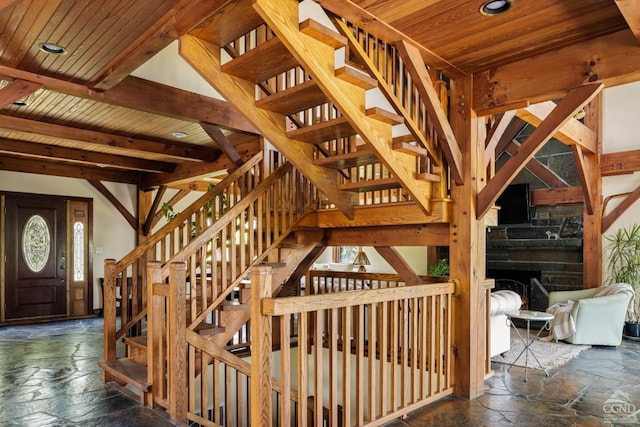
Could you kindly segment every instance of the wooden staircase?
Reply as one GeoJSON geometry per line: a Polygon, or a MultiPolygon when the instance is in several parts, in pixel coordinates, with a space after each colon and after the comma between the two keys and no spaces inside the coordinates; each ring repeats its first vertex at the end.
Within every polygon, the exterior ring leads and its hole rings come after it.
{"type": "MultiPolygon", "coordinates": [[[[204,196],[119,262],[108,260],[105,264],[106,287],[105,292],[105,359],[98,364],[103,368],[105,377],[141,397],[148,404],[166,405],[166,396],[162,396],[169,387],[153,383],[166,376],[154,373],[157,363],[148,362],[163,357],[165,350],[157,350],[158,343],[149,343],[150,328],[157,337],[162,337],[171,325],[169,319],[173,311],[164,305],[153,324],[149,317],[150,304],[159,296],[168,296],[167,280],[170,265],[179,264],[186,265],[186,276],[180,310],[184,313],[183,330],[191,331],[223,348],[248,347],[247,323],[250,316],[250,286],[247,278],[252,267],[258,265],[277,267],[282,281],[291,275],[298,264],[321,243],[322,234],[297,229],[297,223],[316,207],[316,200],[308,195],[295,197],[294,188],[310,188],[306,180],[288,162],[266,174],[261,155],[204,196]],[[139,283],[144,290],[136,292],[146,295],[138,313],[128,309],[120,312],[121,318],[117,320],[115,306],[116,284],[139,283]],[[139,264],[151,262],[160,266],[158,277],[145,276],[139,264]],[[120,280],[124,276],[140,276],[140,280],[120,280]],[[116,342],[121,339],[122,352],[118,352],[116,342]],[[217,202],[226,199],[226,206],[222,209],[217,202]],[[179,246],[172,254],[167,248],[179,246]],[[217,219],[210,224],[204,218],[217,219]],[[293,264],[291,258],[300,261],[293,264]],[[192,232],[185,234],[185,228],[192,232]]],[[[131,290],[123,288],[120,294],[131,294],[131,290]]]]}
{"type": "Polygon", "coordinates": [[[330,28],[311,19],[298,23],[298,2],[294,1],[274,2],[241,0],[225,6],[219,14],[181,39],[180,54],[224,97],[239,108],[262,134],[321,190],[330,203],[351,218],[354,205],[413,201],[430,215],[434,203],[448,203],[448,166],[459,166],[459,151],[448,126],[442,105],[446,100],[446,90],[442,91],[442,80],[422,92],[416,86],[426,82],[410,74],[409,56],[402,57],[394,44],[377,38],[332,15],[334,27],[330,28]],[[425,100],[434,93],[441,93],[443,97],[425,100]],[[369,101],[377,96],[384,102],[369,101]]]}

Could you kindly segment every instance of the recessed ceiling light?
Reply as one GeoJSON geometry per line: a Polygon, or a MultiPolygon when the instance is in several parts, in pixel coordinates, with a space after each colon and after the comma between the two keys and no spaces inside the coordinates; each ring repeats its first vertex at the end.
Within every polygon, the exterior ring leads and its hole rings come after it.
{"type": "Polygon", "coordinates": [[[20,107],[26,106],[27,105],[26,101],[21,100],[17,100],[13,102],[12,105],[20,107]]]}
{"type": "Polygon", "coordinates": [[[483,3],[480,9],[481,14],[488,16],[492,16],[500,14],[510,10],[514,3],[514,0],[490,0],[483,3]]]}
{"type": "Polygon", "coordinates": [[[66,49],[58,44],[46,42],[47,43],[39,43],[39,49],[44,52],[49,54],[56,55],[63,55],[67,53],[66,49]]]}
{"type": "Polygon", "coordinates": [[[177,132],[173,132],[172,135],[177,138],[185,138],[187,135],[187,133],[180,131],[175,131],[177,132]]]}

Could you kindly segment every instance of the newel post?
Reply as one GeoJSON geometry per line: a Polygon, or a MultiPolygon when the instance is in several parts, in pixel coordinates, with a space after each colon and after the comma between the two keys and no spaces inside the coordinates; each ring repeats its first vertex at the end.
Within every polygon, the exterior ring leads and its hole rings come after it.
{"type": "Polygon", "coordinates": [[[169,278],[168,331],[169,342],[168,357],[168,375],[169,409],[170,415],[173,420],[187,422],[186,375],[186,302],[185,288],[186,284],[186,265],[183,261],[170,264],[169,278]]]}
{"type": "Polygon", "coordinates": [[[251,381],[250,385],[251,397],[251,426],[272,426],[272,401],[271,397],[272,389],[272,325],[270,316],[262,315],[262,299],[272,297],[272,267],[266,266],[252,268],[251,279],[251,353],[252,357],[251,364],[251,381]]]}
{"type": "Polygon", "coordinates": [[[104,325],[103,329],[104,337],[104,361],[111,361],[116,360],[116,271],[116,263],[115,259],[105,259],[104,264],[103,299],[103,315],[104,325]]]}

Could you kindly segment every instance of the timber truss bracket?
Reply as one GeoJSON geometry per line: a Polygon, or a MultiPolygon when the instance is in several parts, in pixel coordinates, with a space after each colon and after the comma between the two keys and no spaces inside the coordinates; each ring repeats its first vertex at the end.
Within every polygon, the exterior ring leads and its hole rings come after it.
{"type": "MultiPolygon", "coordinates": [[[[517,152],[497,171],[495,175],[477,195],[477,218],[481,219],[495,202],[499,196],[520,171],[525,167],[546,142],[560,132],[567,131],[565,125],[573,119],[574,115],[592,100],[603,89],[604,85],[600,83],[596,83],[576,88],[569,92],[553,109],[546,112],[546,116],[539,122],[537,128],[521,146],[517,152]]],[[[582,152],[592,150],[591,144],[571,138],[576,156],[579,171],[585,192],[585,203],[593,209],[593,200],[586,201],[594,195],[590,192],[589,183],[598,171],[595,167],[597,163],[597,157],[594,165],[593,157],[584,158],[582,152]]]]}

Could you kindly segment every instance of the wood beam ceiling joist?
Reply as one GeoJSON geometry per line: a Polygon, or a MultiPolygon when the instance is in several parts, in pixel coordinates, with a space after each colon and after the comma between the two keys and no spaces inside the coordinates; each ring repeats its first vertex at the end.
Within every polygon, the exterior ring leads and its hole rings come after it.
{"type": "MultiPolygon", "coordinates": [[[[596,153],[597,139],[596,134],[577,119],[571,117],[567,122],[553,137],[568,146],[578,145],[589,153],[596,153]]],[[[516,112],[517,116],[524,120],[535,127],[538,127],[542,122],[554,109],[556,105],[553,101],[544,102],[532,105],[524,109],[518,109],[516,112]]]]}
{"type": "Polygon", "coordinates": [[[41,135],[81,142],[88,143],[111,148],[115,147],[142,152],[146,152],[155,154],[160,153],[181,160],[195,160],[209,162],[216,161],[220,155],[219,151],[209,147],[162,142],[147,140],[77,128],[38,121],[3,115],[0,119],[0,129],[5,129],[26,134],[41,135]]]}
{"type": "Polygon", "coordinates": [[[29,95],[35,92],[43,86],[40,84],[24,80],[16,79],[0,90],[0,108],[3,108],[15,102],[25,98],[29,95]]]}
{"type": "Polygon", "coordinates": [[[179,2],[135,41],[131,44],[128,50],[124,51],[117,57],[103,68],[97,75],[99,76],[91,86],[96,90],[105,91],[110,89],[123,80],[137,68],[179,37],[198,25],[230,1],[231,0],[183,0],[179,2]]]}
{"type": "Polygon", "coordinates": [[[462,155],[457,141],[449,123],[446,112],[443,109],[424,62],[421,57],[418,49],[405,40],[396,43],[396,47],[405,64],[405,68],[409,73],[427,110],[428,114],[440,140],[440,147],[449,167],[450,174],[455,183],[459,185],[463,184],[462,163],[462,155]]]}
{"type": "Polygon", "coordinates": [[[134,184],[138,183],[140,174],[129,171],[118,171],[111,169],[72,165],[54,162],[43,162],[39,160],[24,159],[6,156],[0,156],[0,170],[4,170],[11,171],[72,178],[87,179],[134,184]]]}
{"type": "Polygon", "coordinates": [[[638,41],[640,41],[640,5],[637,0],[614,0],[621,13],[625,19],[630,29],[638,41]]]}
{"type": "Polygon", "coordinates": [[[522,61],[518,61],[475,74],[473,84],[474,89],[472,106],[479,116],[491,114],[526,107],[531,104],[563,98],[569,89],[600,82],[609,87],[640,80],[640,46],[632,33],[627,29],[591,40],[537,55],[522,61]],[[533,79],[532,70],[536,71],[533,79]]]}
{"type": "Polygon", "coordinates": [[[255,104],[255,85],[247,81],[226,74],[221,71],[220,47],[192,36],[183,36],[180,40],[180,54],[197,72],[227,99],[239,108],[264,136],[300,170],[304,170],[310,181],[326,195],[331,202],[335,204],[342,213],[349,218],[353,217],[354,194],[337,190],[338,176],[338,171],[314,166],[312,162],[312,156],[313,146],[304,142],[288,138],[285,132],[285,120],[283,115],[257,108],[255,104]]]}
{"type": "MultiPolygon", "coordinates": [[[[140,185],[141,189],[146,190],[162,185],[174,188],[184,185],[188,185],[197,180],[208,178],[215,172],[236,169],[235,165],[226,155],[222,155],[214,162],[188,162],[178,163],[173,173],[163,174],[144,174],[141,179],[140,185]]],[[[235,150],[239,153],[243,163],[250,159],[261,150],[260,140],[257,138],[253,141],[247,142],[235,146],[235,150]]]]}
{"type": "Polygon", "coordinates": [[[513,179],[518,174],[553,135],[582,108],[592,100],[602,89],[604,85],[600,83],[581,86],[568,93],[555,108],[520,147],[518,151],[497,171],[495,175],[477,195],[477,219],[482,218],[513,179]]]}
{"type": "Polygon", "coordinates": [[[132,215],[109,189],[99,180],[91,179],[87,179],[89,183],[113,205],[116,209],[125,219],[134,230],[138,230],[138,222],[136,218],[132,215]]]}
{"type": "Polygon", "coordinates": [[[10,154],[14,153],[24,155],[28,157],[36,157],[46,161],[55,160],[74,163],[88,164],[99,167],[110,167],[118,169],[140,171],[158,173],[172,173],[175,169],[175,164],[164,162],[97,152],[46,144],[0,138],[0,153],[10,154]]]}
{"type": "Polygon", "coordinates": [[[255,129],[235,107],[227,102],[131,76],[126,78],[113,88],[105,92],[95,91],[82,85],[5,66],[0,65],[0,76],[28,81],[42,85],[46,89],[78,97],[148,112],[193,122],[198,122],[202,121],[219,125],[225,128],[244,132],[257,133],[255,129]]]}

